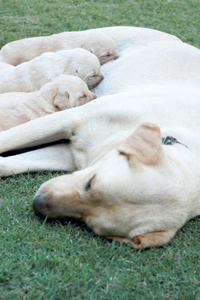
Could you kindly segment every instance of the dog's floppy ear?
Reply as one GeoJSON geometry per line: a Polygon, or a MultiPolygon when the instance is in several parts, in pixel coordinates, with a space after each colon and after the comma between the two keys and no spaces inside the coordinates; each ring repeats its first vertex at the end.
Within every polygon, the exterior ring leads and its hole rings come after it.
{"type": "Polygon", "coordinates": [[[133,248],[138,249],[153,247],[157,246],[161,246],[169,242],[174,235],[176,233],[173,231],[157,231],[153,232],[150,232],[136,236],[131,240],[126,238],[114,236],[109,236],[105,238],[110,239],[114,239],[120,242],[126,243],[133,247],[133,248]]]}
{"type": "Polygon", "coordinates": [[[69,93],[67,91],[63,92],[59,91],[55,97],[54,100],[54,106],[58,108],[60,110],[64,110],[68,108],[69,108],[69,93]]]}
{"type": "Polygon", "coordinates": [[[138,161],[146,165],[154,165],[158,163],[161,158],[163,153],[162,148],[162,139],[160,129],[157,125],[150,123],[142,123],[118,148],[119,153],[126,156],[131,166],[137,164],[138,161]]]}

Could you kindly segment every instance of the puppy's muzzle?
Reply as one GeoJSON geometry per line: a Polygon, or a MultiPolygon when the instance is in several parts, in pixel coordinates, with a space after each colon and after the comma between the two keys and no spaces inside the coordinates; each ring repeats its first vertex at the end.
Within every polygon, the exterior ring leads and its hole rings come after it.
{"type": "Polygon", "coordinates": [[[118,59],[119,57],[119,53],[117,51],[114,55],[114,60],[118,59]]]}
{"type": "Polygon", "coordinates": [[[96,76],[96,82],[92,84],[94,85],[89,86],[90,89],[92,89],[96,87],[104,78],[103,74],[99,75],[96,76]]]}
{"type": "Polygon", "coordinates": [[[100,82],[99,80],[100,83],[104,78],[103,74],[99,75],[100,80],[99,78],[100,82]]]}

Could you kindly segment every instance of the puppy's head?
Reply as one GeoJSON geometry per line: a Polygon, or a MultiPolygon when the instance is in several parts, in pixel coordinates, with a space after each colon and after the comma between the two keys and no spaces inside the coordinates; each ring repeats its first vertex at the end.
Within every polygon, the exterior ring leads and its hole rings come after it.
{"type": "Polygon", "coordinates": [[[88,30],[85,35],[85,39],[81,47],[89,51],[97,56],[99,60],[101,65],[105,64],[109,61],[119,58],[119,54],[113,41],[108,35],[98,32],[88,30]]]}
{"type": "Polygon", "coordinates": [[[55,95],[53,99],[53,103],[55,107],[59,110],[63,110],[74,107],[82,105],[92,100],[96,99],[96,95],[89,90],[85,82],[81,79],[77,77],[69,75],[62,75],[57,78],[56,78],[52,84],[53,86],[54,84],[55,95]]]}
{"type": "Polygon", "coordinates": [[[80,77],[88,86],[90,90],[92,89],[102,81],[104,77],[100,70],[100,64],[98,59],[95,55],[84,49],[78,48],[71,50],[71,56],[69,65],[66,71],[66,73],[80,77]]]}

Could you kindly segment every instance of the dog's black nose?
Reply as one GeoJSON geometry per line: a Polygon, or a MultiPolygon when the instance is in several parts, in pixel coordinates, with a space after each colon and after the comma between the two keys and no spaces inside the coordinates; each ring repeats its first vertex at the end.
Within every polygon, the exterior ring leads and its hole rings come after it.
{"type": "Polygon", "coordinates": [[[33,208],[35,215],[39,217],[44,218],[45,216],[41,211],[43,207],[44,206],[42,202],[44,201],[42,201],[42,197],[43,196],[39,195],[35,197],[33,204],[33,208]]]}

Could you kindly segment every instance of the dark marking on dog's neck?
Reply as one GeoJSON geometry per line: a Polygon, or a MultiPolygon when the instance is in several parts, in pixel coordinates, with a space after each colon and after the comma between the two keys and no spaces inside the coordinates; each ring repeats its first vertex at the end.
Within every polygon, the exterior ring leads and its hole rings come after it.
{"type": "Polygon", "coordinates": [[[175,138],[171,136],[167,136],[163,138],[162,139],[162,144],[165,145],[173,145],[177,143],[186,147],[187,149],[188,147],[188,146],[180,142],[175,138]]]}

